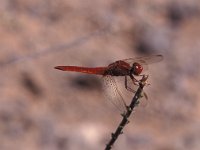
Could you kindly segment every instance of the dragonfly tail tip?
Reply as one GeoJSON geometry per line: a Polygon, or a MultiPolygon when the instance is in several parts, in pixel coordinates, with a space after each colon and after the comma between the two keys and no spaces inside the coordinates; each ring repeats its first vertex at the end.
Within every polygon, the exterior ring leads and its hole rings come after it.
{"type": "Polygon", "coordinates": [[[54,69],[63,70],[61,66],[57,66],[55,67],[54,68],[54,69]]]}

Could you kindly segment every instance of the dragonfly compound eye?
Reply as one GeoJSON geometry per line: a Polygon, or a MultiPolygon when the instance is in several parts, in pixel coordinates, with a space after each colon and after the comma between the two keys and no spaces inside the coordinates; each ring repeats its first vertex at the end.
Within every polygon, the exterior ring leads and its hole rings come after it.
{"type": "Polygon", "coordinates": [[[134,75],[137,75],[141,74],[141,73],[143,70],[142,64],[141,66],[139,63],[135,62],[134,64],[133,62],[132,71],[134,75]]]}

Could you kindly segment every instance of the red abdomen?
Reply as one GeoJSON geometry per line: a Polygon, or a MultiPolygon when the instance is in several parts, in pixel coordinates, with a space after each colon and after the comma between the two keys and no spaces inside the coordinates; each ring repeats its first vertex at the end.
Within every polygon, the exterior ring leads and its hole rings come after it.
{"type": "Polygon", "coordinates": [[[98,67],[92,68],[86,67],[72,66],[57,66],[54,68],[59,70],[66,71],[78,72],[90,74],[103,75],[104,75],[105,71],[107,67],[98,67]]]}

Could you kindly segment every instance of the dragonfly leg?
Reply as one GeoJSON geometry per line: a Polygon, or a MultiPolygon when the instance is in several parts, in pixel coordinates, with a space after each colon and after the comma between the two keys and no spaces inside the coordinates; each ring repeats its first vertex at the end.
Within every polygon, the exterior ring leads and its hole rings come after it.
{"type": "Polygon", "coordinates": [[[136,91],[132,89],[132,88],[128,86],[127,76],[125,76],[125,88],[129,91],[133,93],[137,92],[136,91]]]}
{"type": "Polygon", "coordinates": [[[141,82],[135,78],[131,73],[130,76],[130,77],[133,82],[133,84],[139,86],[139,82],[141,82]]]}
{"type": "MultiPolygon", "coordinates": [[[[138,76],[142,76],[142,79],[139,81],[146,81],[148,79],[149,75],[143,75],[145,74],[141,75],[138,76]]],[[[149,86],[150,84],[151,83],[147,83],[145,84],[149,86]]]]}

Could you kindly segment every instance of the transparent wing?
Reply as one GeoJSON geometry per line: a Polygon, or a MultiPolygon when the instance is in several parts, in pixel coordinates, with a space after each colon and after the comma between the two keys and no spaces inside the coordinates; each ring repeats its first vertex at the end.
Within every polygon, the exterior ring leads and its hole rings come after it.
{"type": "Polygon", "coordinates": [[[121,60],[124,61],[132,66],[134,62],[135,63],[136,62],[142,65],[143,66],[143,70],[145,71],[148,70],[148,64],[150,64],[162,61],[163,60],[163,56],[161,55],[152,55],[150,56],[138,57],[125,59],[121,60]]]}
{"type": "Polygon", "coordinates": [[[123,61],[127,62],[128,63],[140,62],[141,63],[150,64],[162,61],[163,60],[163,56],[161,55],[150,55],[152,56],[147,56],[132,58],[124,59],[123,61]]]}
{"type": "Polygon", "coordinates": [[[103,77],[103,84],[105,92],[106,97],[109,101],[110,102],[122,113],[126,110],[126,104],[122,94],[115,80],[112,76],[108,75],[103,77]]]}
{"type": "MultiPolygon", "coordinates": [[[[101,79],[103,79],[103,87],[105,95],[107,100],[117,108],[120,113],[124,113],[126,110],[128,105],[126,103],[127,100],[130,104],[130,102],[132,99],[135,93],[138,88],[138,86],[133,84],[133,83],[129,76],[127,76],[127,86],[128,86],[130,90],[126,89],[125,86],[125,76],[119,77],[120,76],[116,77],[111,76],[107,75],[109,76],[105,76],[101,79]]],[[[140,106],[146,106],[147,104],[147,99],[148,99],[146,94],[145,92],[140,95],[144,97],[142,101],[140,101],[140,106]]]]}
{"type": "Polygon", "coordinates": [[[142,57],[130,58],[122,60],[128,63],[131,64],[133,64],[135,62],[136,62],[147,65],[148,64],[150,64],[162,61],[163,60],[163,56],[161,55],[152,55],[150,56],[146,56],[142,57]]]}

